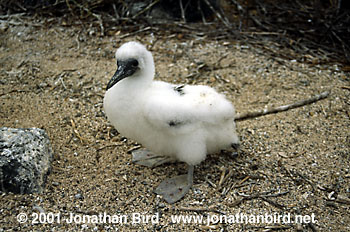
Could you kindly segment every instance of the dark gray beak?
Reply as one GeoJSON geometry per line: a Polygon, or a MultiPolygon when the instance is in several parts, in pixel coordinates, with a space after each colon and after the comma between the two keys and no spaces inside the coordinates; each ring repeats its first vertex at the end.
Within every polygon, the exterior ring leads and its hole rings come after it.
{"type": "Polygon", "coordinates": [[[133,75],[139,68],[138,67],[138,61],[135,59],[128,59],[126,60],[117,62],[118,67],[116,71],[111,79],[107,85],[106,91],[112,87],[120,81],[123,80],[123,79],[133,75]]]}

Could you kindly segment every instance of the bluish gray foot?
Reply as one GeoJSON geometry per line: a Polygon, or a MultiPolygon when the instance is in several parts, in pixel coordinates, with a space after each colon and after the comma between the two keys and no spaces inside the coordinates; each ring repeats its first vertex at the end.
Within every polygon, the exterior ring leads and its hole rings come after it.
{"type": "Polygon", "coordinates": [[[140,149],[138,150],[132,151],[132,162],[142,166],[153,167],[159,166],[165,163],[175,162],[175,159],[168,157],[154,154],[148,150],[144,149],[140,149]]]}
{"type": "Polygon", "coordinates": [[[188,173],[189,174],[178,176],[164,180],[156,189],[154,192],[159,195],[162,195],[165,201],[171,204],[176,202],[183,198],[189,191],[193,184],[193,176],[194,166],[190,165],[189,164],[188,173]]]}

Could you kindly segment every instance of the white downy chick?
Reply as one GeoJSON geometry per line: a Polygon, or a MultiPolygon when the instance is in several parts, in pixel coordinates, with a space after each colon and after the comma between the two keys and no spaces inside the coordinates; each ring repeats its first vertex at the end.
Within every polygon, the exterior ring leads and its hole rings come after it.
{"type": "MultiPolygon", "coordinates": [[[[188,164],[193,174],[193,166],[198,164],[205,159],[208,153],[214,153],[232,146],[237,146],[239,142],[235,127],[235,111],[233,105],[223,95],[218,93],[211,87],[200,85],[175,85],[165,82],[153,80],[155,72],[154,63],[152,55],[143,45],[137,42],[129,42],[122,45],[116,52],[117,70],[108,84],[104,100],[104,108],[109,121],[123,136],[133,139],[154,153],[175,158],[188,164]]],[[[167,202],[174,202],[174,199],[170,200],[167,202]]]]}

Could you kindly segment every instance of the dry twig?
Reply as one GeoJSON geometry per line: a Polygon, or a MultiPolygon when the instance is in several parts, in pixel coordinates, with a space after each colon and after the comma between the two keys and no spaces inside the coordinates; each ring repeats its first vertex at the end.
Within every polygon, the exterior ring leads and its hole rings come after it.
{"type": "Polygon", "coordinates": [[[290,191],[286,191],[284,192],[280,192],[273,194],[268,194],[271,192],[255,193],[257,194],[248,195],[240,193],[238,193],[238,194],[243,197],[230,204],[230,206],[237,206],[243,202],[243,201],[255,199],[259,199],[263,200],[276,207],[280,209],[285,209],[286,206],[280,204],[267,198],[272,197],[276,197],[287,194],[290,191]]]}
{"type": "Polygon", "coordinates": [[[74,135],[79,139],[82,144],[85,144],[87,141],[87,139],[83,138],[80,134],[73,119],[70,120],[74,135]]]}
{"type": "Polygon", "coordinates": [[[131,18],[134,19],[138,17],[140,15],[146,12],[151,9],[154,5],[158,3],[160,0],[155,0],[155,1],[151,3],[146,7],[140,11],[135,15],[131,18]]]}
{"type": "Polygon", "coordinates": [[[240,121],[252,118],[263,116],[268,114],[272,114],[285,111],[296,108],[313,103],[320,100],[325,98],[328,97],[329,93],[330,92],[326,91],[314,96],[310,98],[286,105],[281,106],[273,108],[267,108],[263,110],[254,111],[236,115],[235,119],[236,121],[240,121]]]}
{"type": "Polygon", "coordinates": [[[225,15],[220,14],[217,10],[215,10],[211,3],[207,0],[204,0],[204,1],[212,11],[215,15],[227,28],[231,29],[231,25],[229,24],[228,20],[225,16],[225,15]]]}
{"type": "Polygon", "coordinates": [[[0,96],[0,97],[8,95],[12,93],[16,93],[29,92],[27,90],[23,90],[16,89],[9,91],[5,93],[1,93],[0,96]]]}

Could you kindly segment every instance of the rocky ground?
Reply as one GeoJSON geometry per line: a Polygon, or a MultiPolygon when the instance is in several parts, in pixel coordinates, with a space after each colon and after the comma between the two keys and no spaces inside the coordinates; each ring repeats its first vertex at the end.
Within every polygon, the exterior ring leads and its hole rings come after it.
{"type": "Polygon", "coordinates": [[[174,35],[158,37],[151,33],[124,37],[118,32],[104,37],[62,24],[45,26],[33,21],[16,25],[3,25],[0,34],[0,72],[1,126],[20,128],[37,127],[45,129],[50,138],[54,152],[54,159],[46,188],[42,194],[17,195],[10,193],[1,193],[1,231],[91,231],[170,231],[174,230],[259,231],[281,230],[286,231],[350,231],[350,173],[349,169],[350,157],[350,89],[349,74],[341,72],[337,65],[309,65],[291,60],[281,63],[257,49],[236,41],[214,41],[201,37],[186,40],[184,36],[174,35]],[[194,187],[184,199],[172,205],[168,204],[152,192],[163,179],[186,172],[183,163],[171,164],[151,169],[134,165],[131,161],[130,151],[139,147],[137,143],[120,135],[107,121],[103,111],[102,102],[106,85],[116,68],[114,52],[122,43],[131,40],[137,40],[147,45],[154,55],[156,67],[156,79],[177,83],[210,85],[229,98],[240,113],[294,102],[328,90],[330,94],[328,98],[313,104],[285,112],[239,122],[237,126],[242,144],[237,156],[232,156],[230,152],[209,155],[206,161],[195,169],[194,187]],[[236,213],[247,215],[291,215],[292,220],[297,215],[310,216],[306,223],[246,223],[215,220],[236,213]],[[71,213],[78,217],[103,214],[116,215],[114,223],[67,223],[71,213]],[[203,223],[171,222],[175,215],[204,216],[203,223]],[[53,215],[53,223],[41,223],[33,217],[40,212],[45,213],[46,221],[53,215]],[[139,222],[136,217],[132,224],[133,212],[154,217],[139,222]],[[18,213],[27,213],[28,222],[18,223],[18,213]],[[208,215],[213,220],[207,224],[208,215]]]}

